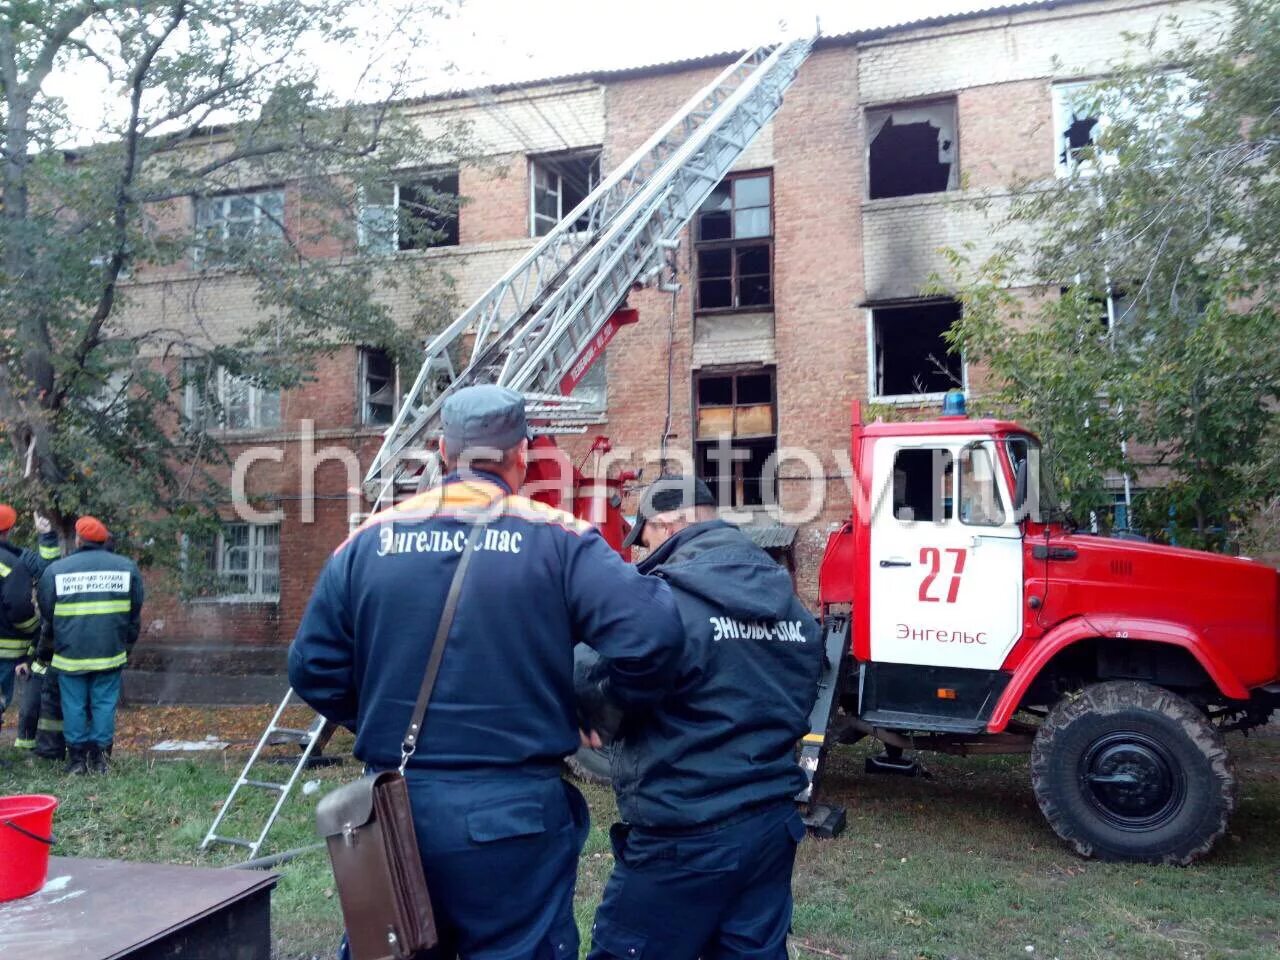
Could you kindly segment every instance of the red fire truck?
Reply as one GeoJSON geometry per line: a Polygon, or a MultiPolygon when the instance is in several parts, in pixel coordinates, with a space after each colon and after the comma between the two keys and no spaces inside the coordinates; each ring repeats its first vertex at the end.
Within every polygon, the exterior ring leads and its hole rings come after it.
{"type": "MultiPolygon", "coordinates": [[[[855,404],[852,430],[853,502],[850,518],[830,537],[819,574],[830,669],[802,757],[817,790],[828,745],[873,735],[889,747],[887,755],[867,761],[870,769],[912,769],[903,751],[926,749],[968,754],[1030,751],[1032,788],[1048,823],[1081,854],[1107,859],[1187,863],[1207,851],[1225,830],[1238,790],[1222,734],[1263,725],[1280,701],[1280,573],[1261,562],[1080,531],[1065,517],[1041,469],[1041,442],[1017,422],[966,418],[959,395],[949,415],[923,422],[863,424],[855,404]]],[[[833,811],[814,804],[814,824],[831,832],[833,811]]]]}

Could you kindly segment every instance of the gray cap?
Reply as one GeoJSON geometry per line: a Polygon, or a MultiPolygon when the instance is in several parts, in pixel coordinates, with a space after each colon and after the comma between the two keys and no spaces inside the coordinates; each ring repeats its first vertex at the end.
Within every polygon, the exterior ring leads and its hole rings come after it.
{"type": "Polygon", "coordinates": [[[698,506],[717,506],[718,503],[707,484],[702,480],[693,476],[673,475],[658,479],[646,489],[642,495],[637,511],[636,521],[624,539],[623,546],[628,548],[638,542],[648,520],[657,515],[675,510],[698,506]]]}
{"type": "Polygon", "coordinates": [[[523,395],[508,389],[491,385],[479,385],[464,388],[446,400],[442,412],[444,442],[451,458],[469,452],[505,451],[515,447],[522,440],[531,438],[525,412],[525,401],[523,395]]]}

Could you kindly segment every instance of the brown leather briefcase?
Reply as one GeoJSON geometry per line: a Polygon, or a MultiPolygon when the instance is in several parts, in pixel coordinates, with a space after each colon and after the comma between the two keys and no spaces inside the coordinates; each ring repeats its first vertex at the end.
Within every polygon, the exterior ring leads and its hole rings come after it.
{"type": "Polygon", "coordinates": [[[368,775],[325,796],[316,809],[317,831],[326,838],[352,955],[355,960],[406,960],[415,952],[433,946],[438,940],[418,845],[406,781],[397,770],[368,775]]]}
{"type": "Polygon", "coordinates": [[[324,796],[316,808],[317,831],[326,840],[353,960],[404,960],[435,945],[438,939],[418,845],[407,784],[403,774],[409,759],[417,748],[428,701],[437,678],[466,570],[486,525],[475,523],[450,585],[420,691],[402,744],[400,769],[369,774],[324,796]]]}

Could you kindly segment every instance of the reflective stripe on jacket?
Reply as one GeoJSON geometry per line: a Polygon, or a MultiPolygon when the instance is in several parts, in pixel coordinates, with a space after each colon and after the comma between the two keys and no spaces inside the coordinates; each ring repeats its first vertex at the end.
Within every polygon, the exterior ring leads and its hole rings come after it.
{"type": "Polygon", "coordinates": [[[44,627],[39,660],[50,660],[54,668],[68,674],[113,670],[124,666],[139,633],[143,591],[140,573],[133,561],[97,545],[87,544],[78,551],[49,565],[41,578],[38,591],[44,627]]]}

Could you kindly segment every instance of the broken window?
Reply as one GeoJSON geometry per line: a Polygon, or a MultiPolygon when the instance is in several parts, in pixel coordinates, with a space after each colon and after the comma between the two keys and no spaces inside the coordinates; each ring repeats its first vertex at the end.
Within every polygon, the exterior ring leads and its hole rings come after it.
{"type": "Polygon", "coordinates": [[[360,247],[368,253],[387,254],[397,251],[457,245],[459,241],[458,224],[458,171],[439,171],[418,175],[411,180],[373,185],[362,189],[358,236],[360,247]]]}
{"type": "Polygon", "coordinates": [[[721,506],[732,507],[765,505],[766,488],[772,489],[772,481],[766,482],[768,471],[774,468],[773,456],[777,449],[774,371],[768,367],[736,373],[700,374],[695,381],[696,459],[697,475],[708,483],[721,506]]]}
{"type": "Polygon", "coordinates": [[[192,250],[192,259],[197,266],[214,267],[237,261],[262,245],[278,242],[284,235],[284,191],[277,189],[195,198],[195,226],[196,240],[192,250]]]}
{"type": "Polygon", "coordinates": [[[1100,131],[1100,112],[1096,96],[1091,95],[1092,83],[1057,84],[1053,88],[1053,119],[1055,138],[1055,167],[1058,176],[1067,176],[1089,158],[1095,143],[1095,138],[1100,131]]]}
{"type": "Polygon", "coordinates": [[[869,110],[866,115],[869,179],[869,198],[876,199],[939,192],[956,189],[959,183],[956,144],[955,101],[869,110]]]}
{"type": "Polygon", "coordinates": [[[360,422],[365,425],[386,426],[393,422],[397,407],[396,367],[393,359],[387,350],[363,347],[360,351],[360,394],[359,398],[360,422]]]}
{"type": "Polygon", "coordinates": [[[872,356],[874,396],[878,398],[915,397],[944,394],[949,389],[964,386],[964,369],[962,357],[950,351],[943,335],[960,316],[960,303],[944,300],[873,308],[871,312],[872,356]]]}
{"type": "Polygon", "coordinates": [[[1114,151],[1097,149],[1098,142],[1109,128],[1118,123],[1132,124],[1136,134],[1154,137],[1157,155],[1163,155],[1170,142],[1160,123],[1172,113],[1189,121],[1200,115],[1203,106],[1195,85],[1185,72],[1173,70],[1159,74],[1151,94],[1151,102],[1155,107],[1141,110],[1113,93],[1107,94],[1097,86],[1103,81],[1087,81],[1054,84],[1052,90],[1055,169],[1057,177],[1065,177],[1077,172],[1088,175],[1116,163],[1114,151]],[[1167,99],[1168,106],[1161,105],[1161,98],[1167,99]]]}
{"type": "Polygon", "coordinates": [[[903,448],[895,454],[893,469],[893,517],[902,522],[944,522],[951,519],[953,514],[952,486],[954,473],[953,456],[948,448],[903,448]]]}
{"type": "Polygon", "coordinates": [[[772,306],[772,194],[770,173],[728,176],[718,184],[696,215],[695,231],[697,258],[697,298],[699,310],[766,308],[772,306]]]}
{"type": "MultiPolygon", "coordinates": [[[[599,149],[588,153],[539,157],[530,161],[531,201],[531,236],[545,236],[566,216],[573,211],[600,183],[601,155],[599,149]]],[[[587,218],[581,217],[574,225],[575,230],[587,229],[587,218]]]]}

